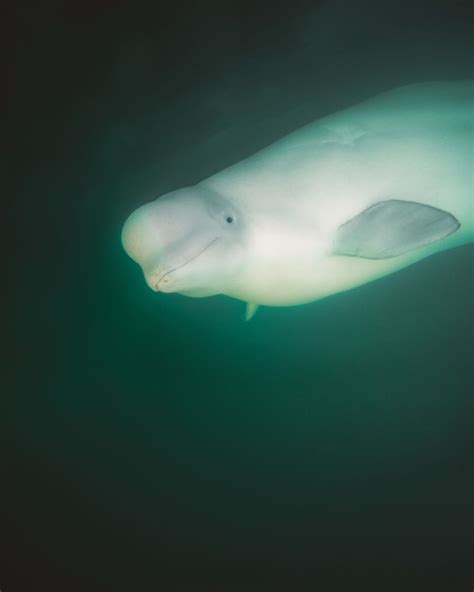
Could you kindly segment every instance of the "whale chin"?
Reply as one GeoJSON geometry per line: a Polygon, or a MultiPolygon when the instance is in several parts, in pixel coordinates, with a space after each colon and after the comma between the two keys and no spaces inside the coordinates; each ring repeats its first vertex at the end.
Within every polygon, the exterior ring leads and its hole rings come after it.
{"type": "Polygon", "coordinates": [[[147,279],[147,283],[152,290],[157,293],[170,294],[179,294],[185,296],[197,298],[211,296],[218,294],[220,292],[209,287],[201,286],[186,286],[182,279],[173,277],[173,272],[168,272],[167,274],[163,274],[158,280],[154,279],[147,279]]]}
{"type": "Polygon", "coordinates": [[[183,296],[195,298],[199,298],[219,295],[221,293],[218,291],[207,288],[189,288],[191,289],[178,290],[175,292],[183,296]]]}
{"type": "Polygon", "coordinates": [[[160,293],[175,293],[176,291],[173,287],[164,282],[158,282],[152,289],[157,292],[160,293]]]}

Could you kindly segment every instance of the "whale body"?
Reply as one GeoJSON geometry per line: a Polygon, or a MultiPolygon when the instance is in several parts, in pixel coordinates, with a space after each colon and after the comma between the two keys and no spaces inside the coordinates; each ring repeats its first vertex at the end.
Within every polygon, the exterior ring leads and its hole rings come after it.
{"type": "Polygon", "coordinates": [[[200,297],[222,294],[248,302],[247,317],[252,316],[258,305],[283,306],[304,304],[369,282],[414,263],[430,255],[474,240],[473,125],[474,81],[420,83],[398,88],[312,123],[296,131],[255,154],[190,187],[180,188],[138,208],[124,223],[121,242],[129,256],[141,266],[148,285],[155,291],[200,297]]]}

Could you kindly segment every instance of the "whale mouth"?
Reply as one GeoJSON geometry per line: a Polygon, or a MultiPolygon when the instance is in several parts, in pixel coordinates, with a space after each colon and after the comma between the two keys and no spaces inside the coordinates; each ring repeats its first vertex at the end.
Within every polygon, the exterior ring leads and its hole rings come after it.
{"type": "Polygon", "coordinates": [[[220,237],[213,238],[213,240],[197,253],[181,264],[163,273],[158,280],[155,285],[155,289],[157,292],[160,291],[160,283],[167,282],[167,276],[172,273],[182,268],[199,257],[201,255],[215,243],[220,237]]]}

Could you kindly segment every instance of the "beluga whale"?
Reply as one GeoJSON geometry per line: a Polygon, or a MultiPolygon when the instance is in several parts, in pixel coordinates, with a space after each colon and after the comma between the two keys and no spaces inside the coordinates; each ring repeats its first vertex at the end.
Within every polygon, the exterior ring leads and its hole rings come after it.
{"type": "Polygon", "coordinates": [[[433,254],[471,242],[474,238],[473,126],[474,80],[449,82],[426,82],[397,88],[306,125],[251,156],[191,186],[177,189],[139,207],[125,221],[121,236],[125,252],[141,266],[146,282],[153,291],[199,297],[222,294],[247,302],[246,319],[251,318],[259,306],[287,306],[304,304],[372,281],[413,264],[433,254]]]}

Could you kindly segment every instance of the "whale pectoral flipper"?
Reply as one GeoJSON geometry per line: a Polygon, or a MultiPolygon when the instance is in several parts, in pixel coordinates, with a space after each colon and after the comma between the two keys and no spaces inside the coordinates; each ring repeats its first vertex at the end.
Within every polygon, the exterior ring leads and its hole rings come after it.
{"type": "Polygon", "coordinates": [[[248,321],[252,319],[256,313],[259,306],[259,305],[254,303],[248,302],[246,306],[245,319],[245,321],[248,321]]]}
{"type": "Polygon", "coordinates": [[[336,231],[333,244],[333,254],[373,259],[381,259],[395,257],[437,241],[455,232],[460,226],[459,221],[448,212],[416,202],[391,199],[374,204],[340,226],[336,231]]]}

